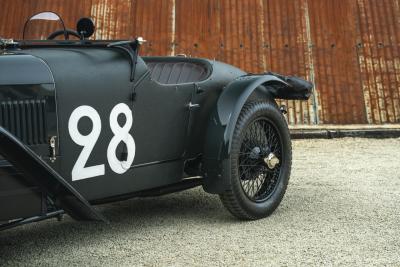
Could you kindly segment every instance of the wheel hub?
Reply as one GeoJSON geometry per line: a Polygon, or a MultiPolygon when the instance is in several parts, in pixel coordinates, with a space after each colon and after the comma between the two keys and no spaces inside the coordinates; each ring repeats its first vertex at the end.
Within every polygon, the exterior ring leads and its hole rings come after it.
{"type": "Polygon", "coordinates": [[[269,153],[267,157],[264,158],[264,162],[267,166],[270,169],[274,169],[280,162],[279,158],[277,158],[275,154],[271,152],[272,153],[269,153]]]}
{"type": "Polygon", "coordinates": [[[267,119],[263,117],[256,120],[249,124],[243,133],[243,137],[238,158],[238,167],[240,183],[244,192],[250,200],[257,202],[263,201],[269,198],[274,191],[279,181],[279,178],[281,174],[281,166],[283,158],[281,141],[279,133],[274,125],[267,119]]]}
{"type": "Polygon", "coordinates": [[[253,148],[250,153],[249,158],[250,158],[254,160],[258,159],[260,158],[261,148],[256,146],[256,147],[253,148]]]}

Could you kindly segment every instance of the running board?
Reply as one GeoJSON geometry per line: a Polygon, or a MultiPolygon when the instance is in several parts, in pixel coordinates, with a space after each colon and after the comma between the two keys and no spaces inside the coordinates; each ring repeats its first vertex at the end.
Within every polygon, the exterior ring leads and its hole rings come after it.
{"type": "Polygon", "coordinates": [[[89,202],[75,189],[69,184],[55,171],[44,161],[35,154],[30,148],[25,145],[18,139],[4,128],[0,126],[0,154],[7,160],[23,173],[24,178],[36,184],[53,200],[56,205],[60,207],[73,218],[77,220],[92,221],[102,221],[107,222],[106,218],[89,204],[89,202]]]}
{"type": "Polygon", "coordinates": [[[55,211],[47,213],[46,214],[33,217],[9,222],[4,224],[0,224],[0,231],[6,230],[19,226],[30,223],[37,222],[48,219],[52,218],[56,218],[60,221],[61,220],[64,213],[64,211],[62,210],[57,210],[59,211],[55,211]]]}

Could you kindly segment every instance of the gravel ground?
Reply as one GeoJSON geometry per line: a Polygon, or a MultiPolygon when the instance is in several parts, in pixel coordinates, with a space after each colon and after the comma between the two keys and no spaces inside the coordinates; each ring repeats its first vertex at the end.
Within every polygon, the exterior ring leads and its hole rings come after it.
{"type": "Polygon", "coordinates": [[[222,265],[252,266],[281,265],[400,265],[400,139],[348,139],[328,140],[299,140],[293,142],[294,156],[292,176],[285,198],[274,214],[266,219],[249,222],[239,221],[231,217],[221,204],[217,196],[205,194],[201,188],[157,198],[137,199],[106,205],[99,208],[112,221],[111,225],[76,222],[66,216],[62,222],[46,221],[0,232],[0,265],[16,266],[21,265],[71,266],[96,265],[118,266],[137,265],[153,266],[222,265]]]}

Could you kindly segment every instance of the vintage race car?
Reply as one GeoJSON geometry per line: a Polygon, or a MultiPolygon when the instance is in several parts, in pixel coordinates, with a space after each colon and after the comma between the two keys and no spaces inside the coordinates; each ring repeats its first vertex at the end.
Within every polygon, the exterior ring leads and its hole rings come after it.
{"type": "Polygon", "coordinates": [[[83,18],[78,21],[76,30],[66,29],[61,18],[53,12],[43,12],[33,16],[25,23],[23,39],[18,41],[0,39],[0,230],[26,223],[67,214],[78,220],[107,220],[93,205],[137,197],[156,196],[200,186],[207,192],[219,195],[226,208],[235,216],[242,219],[258,219],[270,215],[281,202],[288,184],[291,168],[291,142],[288,127],[284,116],[285,108],[278,106],[274,99],[308,99],[312,91],[312,84],[299,78],[282,76],[274,73],[249,74],[235,67],[213,60],[183,57],[139,57],[139,49],[144,40],[140,38],[122,41],[89,40],[95,29],[91,18],[83,18]]]}

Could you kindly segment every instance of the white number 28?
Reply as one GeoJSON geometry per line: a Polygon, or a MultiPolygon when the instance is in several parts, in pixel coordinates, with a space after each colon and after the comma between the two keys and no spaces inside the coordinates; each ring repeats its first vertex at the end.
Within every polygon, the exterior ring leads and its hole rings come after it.
{"type": "MultiPolygon", "coordinates": [[[[75,109],[72,113],[69,119],[68,127],[71,138],[78,145],[83,147],[81,152],[72,170],[72,181],[80,180],[103,175],[105,174],[105,168],[104,164],[87,167],[85,166],[95,145],[100,135],[102,126],[100,117],[97,111],[92,107],[84,105],[75,109]],[[84,116],[90,119],[93,125],[90,133],[86,135],[80,134],[78,127],[78,123],[84,116]]],[[[109,144],[107,150],[107,159],[110,167],[116,174],[123,174],[130,168],[134,160],[136,147],[134,139],[129,132],[133,124],[132,112],[128,105],[121,103],[115,106],[111,111],[109,121],[111,129],[114,135],[109,144]],[[127,149],[127,155],[126,160],[122,161],[119,160],[116,155],[116,150],[120,142],[125,142],[127,149]],[[118,116],[121,114],[125,115],[126,121],[122,128],[118,122],[118,116]]]]}

